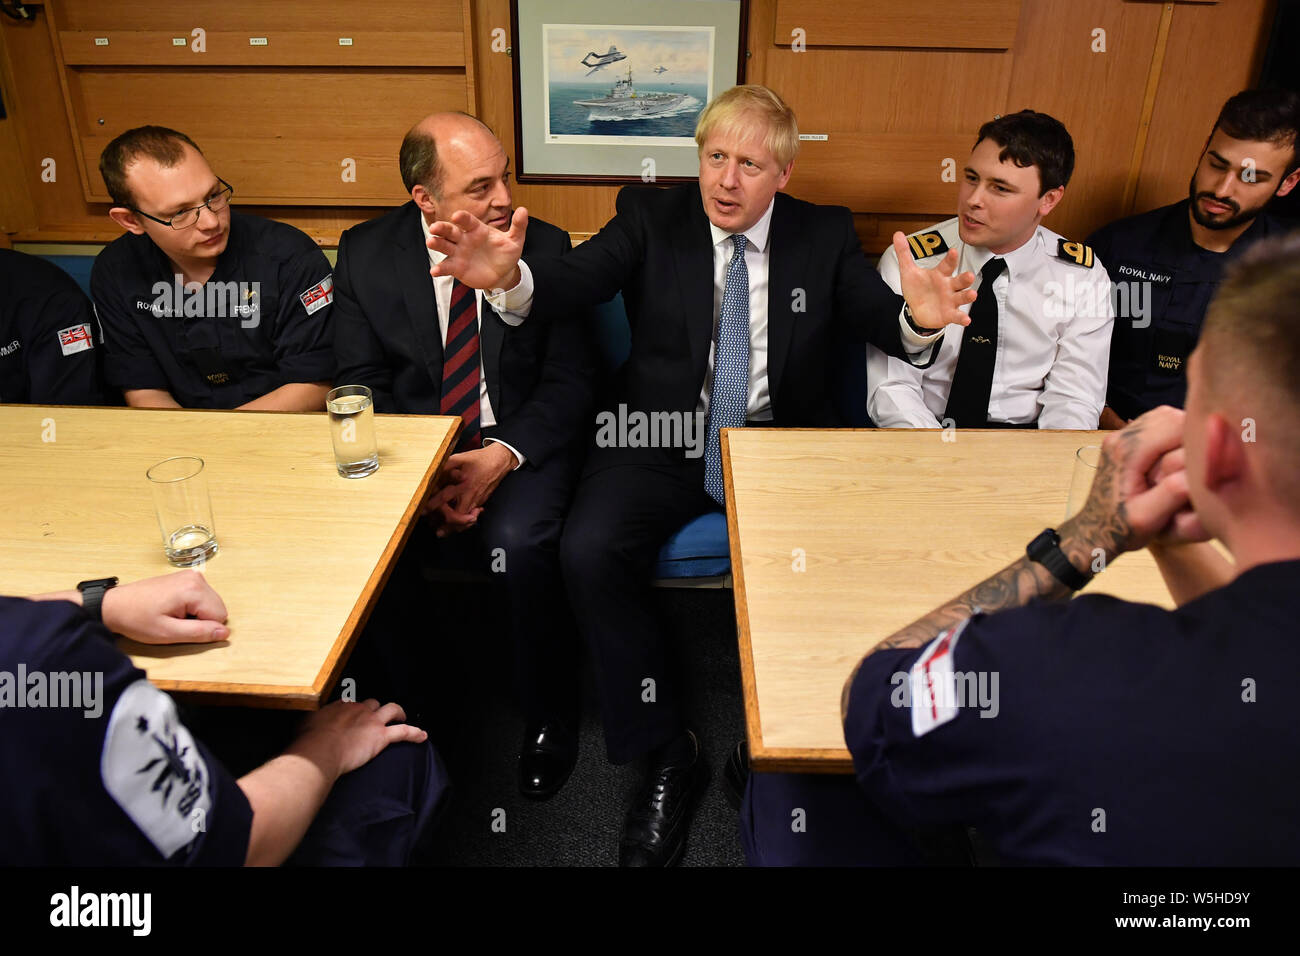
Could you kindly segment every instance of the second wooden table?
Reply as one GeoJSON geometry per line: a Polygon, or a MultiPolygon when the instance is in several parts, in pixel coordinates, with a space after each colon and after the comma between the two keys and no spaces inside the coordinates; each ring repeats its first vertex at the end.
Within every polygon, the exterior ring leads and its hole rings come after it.
{"type": "MultiPolygon", "coordinates": [[[[722,445],[728,496],[728,518],[749,745],[755,769],[824,772],[851,772],[839,714],[841,686],[858,660],[879,641],[1013,562],[1038,532],[1063,522],[1076,449],[1100,443],[1105,432],[1005,430],[960,431],[954,435],[922,430],[785,430],[757,428],[725,430],[722,445]]],[[[1173,607],[1149,552],[1126,554],[1084,590],[1173,607]]]]}

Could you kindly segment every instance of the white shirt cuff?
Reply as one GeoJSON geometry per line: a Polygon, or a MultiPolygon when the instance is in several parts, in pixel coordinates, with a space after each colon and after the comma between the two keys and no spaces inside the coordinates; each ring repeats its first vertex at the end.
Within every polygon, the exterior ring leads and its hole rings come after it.
{"type": "Polygon", "coordinates": [[[900,326],[902,344],[910,362],[914,365],[924,365],[928,360],[932,349],[943,340],[942,329],[934,330],[933,334],[925,335],[916,332],[908,321],[904,310],[900,310],[898,321],[900,326]]]}
{"type": "Polygon", "coordinates": [[[911,323],[907,320],[905,309],[899,312],[899,323],[905,348],[909,352],[916,352],[927,348],[935,343],[942,332],[943,328],[932,330],[929,334],[923,335],[914,330],[911,323]]]}
{"type": "Polygon", "coordinates": [[[520,281],[511,290],[495,290],[491,292],[484,290],[484,298],[488,303],[501,317],[506,324],[512,326],[519,326],[530,313],[534,291],[533,277],[527,263],[521,259],[518,264],[520,272],[520,281]]]}
{"type": "Polygon", "coordinates": [[[516,470],[526,462],[526,458],[518,450],[508,443],[496,438],[485,438],[482,443],[486,445],[490,443],[500,443],[512,452],[516,459],[517,463],[514,470],[516,470]]]}

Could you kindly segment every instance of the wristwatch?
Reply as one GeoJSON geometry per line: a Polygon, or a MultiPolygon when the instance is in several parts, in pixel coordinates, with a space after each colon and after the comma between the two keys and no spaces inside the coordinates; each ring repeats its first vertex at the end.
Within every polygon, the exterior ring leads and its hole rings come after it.
{"type": "Polygon", "coordinates": [[[943,331],[943,329],[932,329],[921,327],[915,323],[909,303],[908,305],[905,300],[903,311],[904,317],[910,328],[919,335],[927,337],[932,337],[943,331]]]}
{"type": "Polygon", "coordinates": [[[84,611],[96,622],[102,623],[102,603],[104,595],[108,590],[117,585],[119,581],[117,576],[83,581],[77,584],[77,589],[81,592],[84,611]]]}
{"type": "Polygon", "coordinates": [[[1075,567],[1060,548],[1060,539],[1055,529],[1047,528],[1036,537],[1027,545],[1026,554],[1029,559],[1043,565],[1061,583],[1075,592],[1088,584],[1090,576],[1084,574],[1075,567]]]}

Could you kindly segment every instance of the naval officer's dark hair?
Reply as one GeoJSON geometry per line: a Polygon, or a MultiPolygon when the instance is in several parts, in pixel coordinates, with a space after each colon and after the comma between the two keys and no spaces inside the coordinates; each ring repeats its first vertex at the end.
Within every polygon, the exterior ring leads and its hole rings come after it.
{"type": "Polygon", "coordinates": [[[1075,157],[1072,139],[1062,122],[1049,115],[1026,109],[1019,112],[1002,116],[987,122],[980,127],[975,145],[988,138],[1002,147],[999,158],[1002,162],[1011,161],[1021,167],[1037,166],[1040,178],[1040,196],[1053,189],[1067,185],[1074,169],[1075,157]]]}
{"type": "Polygon", "coordinates": [[[150,158],[165,168],[174,167],[182,161],[186,144],[201,154],[199,147],[185,134],[170,128],[153,125],[147,125],[127,130],[113,139],[102,151],[99,162],[100,173],[109,194],[116,206],[134,207],[134,199],[127,183],[126,168],[141,158],[150,158]]]}
{"type": "Polygon", "coordinates": [[[1283,89],[1249,89],[1238,93],[1225,102],[1211,131],[1210,139],[1216,130],[1222,129],[1225,134],[1236,140],[1266,142],[1280,148],[1291,147],[1291,158],[1283,175],[1283,179],[1300,167],[1300,93],[1283,89]]]}

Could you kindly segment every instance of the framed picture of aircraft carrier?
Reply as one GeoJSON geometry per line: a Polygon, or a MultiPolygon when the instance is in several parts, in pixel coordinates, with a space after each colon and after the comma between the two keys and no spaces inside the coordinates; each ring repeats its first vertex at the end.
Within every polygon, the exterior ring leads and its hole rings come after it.
{"type": "Polygon", "coordinates": [[[714,95],[743,80],[746,0],[512,0],[513,50],[517,179],[521,182],[616,183],[681,181],[695,178],[699,171],[693,130],[700,113],[714,95]]]}

